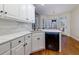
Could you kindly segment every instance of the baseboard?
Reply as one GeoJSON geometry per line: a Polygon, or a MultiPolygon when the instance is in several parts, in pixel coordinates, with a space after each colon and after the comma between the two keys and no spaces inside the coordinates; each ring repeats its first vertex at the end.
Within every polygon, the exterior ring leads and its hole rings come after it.
{"type": "Polygon", "coordinates": [[[76,37],[72,35],[70,37],[74,38],[75,40],[79,41],[79,38],[76,37]]]}

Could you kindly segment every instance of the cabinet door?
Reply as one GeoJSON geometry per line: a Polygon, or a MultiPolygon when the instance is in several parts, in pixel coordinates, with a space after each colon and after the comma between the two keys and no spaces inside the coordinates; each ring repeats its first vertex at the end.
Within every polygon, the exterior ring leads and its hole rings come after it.
{"type": "Polygon", "coordinates": [[[38,51],[39,49],[39,43],[37,37],[32,37],[32,51],[35,52],[33,51],[38,51]]]}
{"type": "Polygon", "coordinates": [[[2,54],[3,55],[10,55],[10,51],[8,51],[2,54]]]}
{"type": "Polygon", "coordinates": [[[19,11],[20,20],[21,19],[25,21],[28,20],[28,5],[26,4],[20,4],[19,7],[20,5],[19,9],[20,13],[19,11]]]}
{"type": "Polygon", "coordinates": [[[4,9],[5,13],[4,11],[5,16],[14,18],[18,19],[19,17],[19,4],[6,4],[4,5],[4,9]]]}
{"type": "Polygon", "coordinates": [[[26,41],[25,44],[25,55],[29,55],[31,52],[31,42],[30,41],[26,41]]]}
{"type": "Polygon", "coordinates": [[[22,44],[18,46],[13,49],[12,50],[12,55],[24,55],[24,44],[22,44]]]}
{"type": "Polygon", "coordinates": [[[45,39],[44,34],[42,35],[40,35],[39,40],[39,49],[42,50],[40,49],[45,49],[45,39]]]}
{"type": "Polygon", "coordinates": [[[0,17],[3,13],[3,4],[0,4],[0,17]]]}
{"type": "Polygon", "coordinates": [[[29,4],[28,7],[28,19],[33,23],[35,23],[35,7],[31,4],[29,4]]]}

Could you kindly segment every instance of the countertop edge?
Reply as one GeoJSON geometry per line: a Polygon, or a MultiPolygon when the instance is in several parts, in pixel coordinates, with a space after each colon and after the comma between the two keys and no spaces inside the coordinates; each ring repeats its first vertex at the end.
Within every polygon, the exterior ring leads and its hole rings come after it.
{"type": "Polygon", "coordinates": [[[13,33],[13,34],[9,34],[9,35],[3,35],[3,36],[0,36],[0,41],[2,41],[2,42],[0,42],[0,45],[4,44],[5,43],[9,42],[10,41],[14,40],[15,39],[19,38],[20,37],[28,34],[32,34],[32,32],[24,32],[24,31],[23,32],[13,33]],[[7,37],[10,37],[10,36],[15,35],[14,37],[11,38],[7,38],[7,37]],[[19,34],[18,36],[17,34],[19,34]],[[22,34],[21,34],[22,33],[22,34]],[[3,38],[3,39],[2,38],[3,38]],[[7,39],[6,38],[7,38],[7,39]],[[2,40],[1,39],[2,39],[2,40]]]}

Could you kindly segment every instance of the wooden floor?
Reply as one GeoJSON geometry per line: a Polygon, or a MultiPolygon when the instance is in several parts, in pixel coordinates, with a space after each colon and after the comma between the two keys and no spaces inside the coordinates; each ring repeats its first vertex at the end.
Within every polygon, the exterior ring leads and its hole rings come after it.
{"type": "Polygon", "coordinates": [[[79,42],[70,37],[66,37],[68,36],[64,37],[67,41],[66,45],[64,45],[64,48],[60,54],[58,51],[48,50],[44,50],[38,51],[34,53],[31,54],[34,55],[79,55],[79,42]]]}

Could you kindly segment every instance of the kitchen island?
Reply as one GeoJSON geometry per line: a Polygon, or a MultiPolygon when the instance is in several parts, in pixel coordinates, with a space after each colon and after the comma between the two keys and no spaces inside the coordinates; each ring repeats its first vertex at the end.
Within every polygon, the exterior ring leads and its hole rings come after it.
{"type": "Polygon", "coordinates": [[[45,44],[46,42],[45,46],[47,50],[48,49],[57,50],[55,51],[59,50],[60,53],[61,51],[61,31],[56,29],[40,29],[40,30],[45,32],[45,44]]]}

